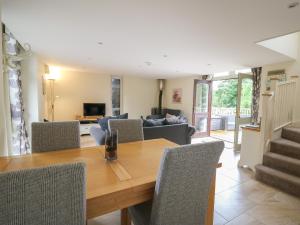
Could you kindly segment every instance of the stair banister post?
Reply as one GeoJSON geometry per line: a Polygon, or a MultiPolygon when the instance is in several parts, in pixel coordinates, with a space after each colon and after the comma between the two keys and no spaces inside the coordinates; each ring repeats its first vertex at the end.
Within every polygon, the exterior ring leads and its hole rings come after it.
{"type": "Polygon", "coordinates": [[[273,129],[273,118],[274,98],[274,92],[272,91],[267,91],[262,94],[262,109],[261,128],[261,152],[264,153],[264,152],[268,151],[269,142],[271,138],[273,129]]]}

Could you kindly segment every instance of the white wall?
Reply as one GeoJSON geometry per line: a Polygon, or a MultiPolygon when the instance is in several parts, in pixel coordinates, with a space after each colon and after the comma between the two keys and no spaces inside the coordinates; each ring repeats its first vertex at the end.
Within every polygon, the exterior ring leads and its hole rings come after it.
{"type": "MultiPolygon", "coordinates": [[[[110,76],[106,75],[89,73],[85,73],[72,71],[61,71],[61,75],[59,79],[55,81],[55,96],[59,96],[55,100],[55,121],[74,120],[77,115],[83,115],[83,103],[106,103],[106,114],[111,115],[111,103],[110,98],[111,92],[110,87],[111,83],[110,76]]],[[[48,86],[47,91],[47,95],[51,92],[48,86]]]]}
{"type": "Polygon", "coordinates": [[[164,97],[164,107],[174,109],[178,109],[182,110],[183,114],[188,118],[189,123],[192,123],[193,102],[193,96],[194,80],[198,78],[196,77],[187,77],[183,78],[179,78],[171,79],[166,80],[165,92],[164,97]],[[182,102],[180,103],[173,103],[172,100],[172,93],[175,88],[181,88],[182,90],[182,102]]]}
{"type": "Polygon", "coordinates": [[[37,56],[34,54],[22,61],[22,77],[21,75],[22,83],[22,88],[24,107],[25,113],[24,111],[24,116],[28,132],[30,137],[30,132],[31,122],[43,121],[44,109],[44,98],[42,94],[42,77],[44,72],[44,68],[43,64],[37,56]]]}
{"type": "MultiPolygon", "coordinates": [[[[83,103],[106,103],[106,115],[112,115],[111,106],[111,76],[106,74],[85,73],[73,71],[61,71],[61,76],[55,83],[55,95],[59,96],[55,101],[55,120],[59,121],[66,120],[74,120],[77,115],[83,115],[83,103]]],[[[128,112],[130,118],[138,118],[142,115],[145,116],[150,114],[152,107],[156,106],[157,92],[157,83],[155,79],[150,79],[128,76],[122,77],[123,83],[123,112],[128,112]]],[[[46,91],[49,93],[49,86],[46,91]]]]}
{"type": "MultiPolygon", "coordinates": [[[[299,39],[298,56],[297,60],[283,63],[269,65],[263,66],[262,75],[262,89],[261,94],[266,88],[265,84],[266,82],[268,70],[269,71],[281,69],[285,69],[286,73],[288,77],[293,76],[300,76],[300,36],[299,34],[299,39]]],[[[300,121],[300,104],[297,104],[296,107],[294,116],[294,120],[299,121],[300,121]]],[[[299,101],[300,97],[300,79],[298,79],[298,83],[296,99],[299,101]]],[[[261,116],[261,112],[260,110],[260,114],[261,116]]]]}
{"type": "Polygon", "coordinates": [[[140,116],[146,116],[151,114],[151,107],[158,107],[158,83],[156,79],[150,79],[138,77],[128,76],[123,76],[123,112],[128,112],[130,118],[140,118],[140,116]]]}
{"type": "MultiPolygon", "coordinates": [[[[197,79],[197,77],[186,77],[184,78],[178,78],[170,79],[166,80],[166,88],[164,96],[164,107],[175,109],[179,109],[183,111],[184,115],[188,118],[190,123],[192,123],[193,101],[193,97],[194,79],[197,79]],[[172,102],[172,90],[176,88],[182,88],[182,103],[180,104],[172,102]]],[[[281,69],[285,69],[288,77],[291,76],[296,75],[300,76],[300,35],[299,38],[298,60],[292,61],[277,64],[267,65],[263,66],[262,73],[262,77],[261,94],[266,88],[266,82],[268,70],[269,71],[281,69]]],[[[300,103],[295,110],[295,120],[300,121],[300,103]]],[[[298,83],[297,98],[300,98],[300,85],[298,83]]],[[[259,115],[261,115],[261,106],[259,115]]],[[[298,82],[300,83],[300,78],[298,82]]]]}

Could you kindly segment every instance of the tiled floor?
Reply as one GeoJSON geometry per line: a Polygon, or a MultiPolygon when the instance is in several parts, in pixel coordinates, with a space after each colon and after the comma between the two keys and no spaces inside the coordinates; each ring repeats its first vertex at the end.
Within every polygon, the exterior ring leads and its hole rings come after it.
{"type": "MultiPolygon", "coordinates": [[[[289,195],[256,181],[253,177],[253,172],[247,169],[239,168],[236,166],[240,155],[232,150],[232,144],[226,142],[225,149],[220,160],[223,164],[222,168],[217,170],[216,200],[215,205],[214,225],[296,225],[300,225],[300,199],[289,195]]],[[[115,212],[110,214],[90,220],[88,224],[91,225],[116,225],[120,224],[120,212],[115,212]]],[[[93,140],[88,136],[82,137],[82,146],[90,146],[94,145],[93,140]]],[[[214,140],[211,138],[205,138],[203,139],[197,139],[193,140],[194,143],[214,140]]]]}

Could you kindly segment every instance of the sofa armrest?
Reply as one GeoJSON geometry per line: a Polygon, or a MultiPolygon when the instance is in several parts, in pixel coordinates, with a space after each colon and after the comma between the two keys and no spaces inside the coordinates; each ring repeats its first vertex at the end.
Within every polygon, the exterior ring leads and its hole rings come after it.
{"type": "Polygon", "coordinates": [[[90,134],[95,140],[97,145],[104,145],[105,143],[105,131],[103,131],[99,125],[97,126],[92,126],[90,129],[90,134]]]}
{"type": "Polygon", "coordinates": [[[194,126],[190,126],[189,124],[188,129],[188,134],[190,137],[194,135],[196,131],[196,130],[194,126]]]}
{"type": "Polygon", "coordinates": [[[195,127],[194,126],[190,126],[190,124],[187,129],[187,137],[186,135],[187,141],[186,139],[187,144],[191,144],[192,140],[192,137],[196,131],[195,127]]]}

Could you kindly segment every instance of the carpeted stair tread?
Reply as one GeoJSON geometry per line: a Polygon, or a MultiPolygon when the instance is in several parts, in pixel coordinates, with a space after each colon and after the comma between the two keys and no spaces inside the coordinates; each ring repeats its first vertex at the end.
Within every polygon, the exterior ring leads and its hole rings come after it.
{"type": "Polygon", "coordinates": [[[300,143],[300,128],[296,127],[286,127],[282,129],[282,138],[284,138],[295,142],[300,143]]]}
{"type": "Polygon", "coordinates": [[[263,165],[274,169],[300,177],[300,160],[295,158],[293,158],[279,154],[270,152],[267,153],[263,155],[263,165]]]}
{"type": "Polygon", "coordinates": [[[287,156],[295,158],[300,159],[300,143],[295,142],[287,139],[281,138],[278,139],[273,141],[271,141],[270,153],[271,152],[287,156]]]}
{"type": "Polygon", "coordinates": [[[256,179],[266,184],[270,185],[286,192],[294,195],[299,197],[300,195],[300,178],[296,176],[291,175],[269,167],[267,167],[263,165],[256,165],[256,179]]]}

